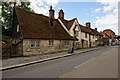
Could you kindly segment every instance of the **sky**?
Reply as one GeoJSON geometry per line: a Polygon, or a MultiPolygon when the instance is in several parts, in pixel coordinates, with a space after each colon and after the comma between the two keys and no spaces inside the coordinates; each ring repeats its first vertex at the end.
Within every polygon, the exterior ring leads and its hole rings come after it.
{"type": "Polygon", "coordinates": [[[105,29],[112,29],[118,36],[118,0],[28,0],[31,2],[31,6],[30,7],[36,12],[34,13],[38,13],[40,14],[47,15],[48,17],[49,13],[49,9],[50,5],[52,5],[54,10],[55,10],[55,16],[56,20],[58,17],[58,13],[61,8],[63,10],[65,14],[64,15],[65,19],[69,20],[75,18],[77,18],[80,24],[85,25],[86,22],[91,22],[91,28],[97,28],[98,31],[103,31],[105,29]]]}

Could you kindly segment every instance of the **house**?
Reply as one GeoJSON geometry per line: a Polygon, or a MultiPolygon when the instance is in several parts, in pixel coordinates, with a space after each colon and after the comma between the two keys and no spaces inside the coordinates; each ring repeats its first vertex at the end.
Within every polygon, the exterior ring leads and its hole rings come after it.
{"type": "Polygon", "coordinates": [[[74,19],[68,20],[64,19],[64,13],[62,9],[59,11],[58,18],[58,20],[63,27],[67,32],[68,33],[72,36],[77,38],[78,40],[79,41],[75,41],[74,46],[76,48],[80,48],[81,46],[81,37],[80,33],[81,31],[79,26],[79,22],[78,22],[77,18],[72,18],[74,19]]]}
{"type": "Polygon", "coordinates": [[[114,33],[111,29],[106,29],[102,32],[101,33],[103,36],[103,44],[106,45],[111,45],[113,40],[114,40],[115,35],[115,31],[114,33]]]}
{"type": "Polygon", "coordinates": [[[95,33],[93,34],[95,34],[94,39],[96,43],[96,46],[100,46],[103,45],[103,36],[99,31],[98,33],[97,28],[91,30],[95,33]]]}
{"type": "Polygon", "coordinates": [[[95,40],[94,39],[94,35],[95,35],[93,31],[91,29],[91,25],[89,21],[88,23],[87,21],[86,26],[80,25],[81,31],[81,38],[82,48],[93,47],[94,45],[95,40]]]}
{"type": "Polygon", "coordinates": [[[73,37],[67,33],[67,32],[62,26],[57,19],[54,18],[54,12],[56,12],[52,9],[52,5],[51,7],[50,5],[49,16],[46,16],[42,14],[38,14],[29,12],[26,11],[16,7],[14,8],[13,19],[13,28],[12,26],[13,32],[12,34],[13,38],[13,47],[12,52],[14,56],[27,56],[32,55],[43,54],[50,53],[58,51],[67,50],[68,48],[68,47],[72,46],[73,42],[78,40],[77,38],[73,37]]]}
{"type": "Polygon", "coordinates": [[[91,25],[89,21],[88,23],[87,21],[86,26],[84,26],[80,25],[77,19],[78,18],[74,18],[70,20],[68,20],[64,19],[64,13],[62,9],[59,11],[59,13],[58,20],[66,31],[72,36],[77,38],[78,40],[79,41],[75,41],[75,47],[78,48],[85,48],[92,47],[96,46],[98,41],[97,42],[98,38],[99,38],[99,43],[101,40],[101,39],[98,37],[102,35],[96,30],[92,29],[91,30],[91,25]]]}

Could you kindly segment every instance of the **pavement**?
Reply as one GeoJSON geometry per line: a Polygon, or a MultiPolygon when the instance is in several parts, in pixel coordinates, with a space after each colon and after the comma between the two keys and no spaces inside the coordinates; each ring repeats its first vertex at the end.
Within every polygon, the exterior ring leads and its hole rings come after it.
{"type": "Polygon", "coordinates": [[[112,48],[112,49],[106,52],[102,53],[103,54],[95,58],[93,58],[89,60],[88,61],[81,64],[75,67],[76,69],[73,70],[69,72],[64,74],[61,76],[59,77],[62,78],[118,78],[118,48],[112,48]]]}
{"type": "Polygon", "coordinates": [[[74,53],[67,53],[67,51],[65,52],[50,54],[42,55],[27,57],[21,57],[13,58],[2,60],[2,68],[0,68],[0,70],[4,71],[5,70],[17,68],[29,65],[33,64],[47,61],[60,58],[65,57],[66,57],[78,54],[83,53],[94,50],[96,50],[104,47],[95,47],[97,48],[93,48],[83,49],[75,50],[74,53]]]}

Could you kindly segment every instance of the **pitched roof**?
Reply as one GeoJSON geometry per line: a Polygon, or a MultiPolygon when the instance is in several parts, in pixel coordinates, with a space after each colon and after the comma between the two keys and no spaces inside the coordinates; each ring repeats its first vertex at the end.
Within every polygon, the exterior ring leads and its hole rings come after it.
{"type": "Polygon", "coordinates": [[[102,32],[100,33],[104,36],[102,37],[107,39],[110,38],[109,35],[105,34],[107,33],[102,32]]]}
{"type": "Polygon", "coordinates": [[[71,27],[76,19],[77,18],[75,18],[70,20],[60,19],[69,31],[71,27]]]}
{"type": "Polygon", "coordinates": [[[86,27],[82,25],[79,25],[81,30],[81,32],[89,33],[90,34],[95,35],[95,34],[92,30],[91,28],[86,27]]]}
{"type": "Polygon", "coordinates": [[[101,32],[96,31],[98,30],[93,29],[92,30],[96,36],[97,35],[101,36],[103,35],[99,33],[101,32]]]}
{"type": "Polygon", "coordinates": [[[51,39],[66,40],[76,40],[78,39],[74,38],[67,33],[56,18],[55,20],[54,18],[53,22],[53,26],[51,26],[50,22],[50,18],[41,14],[37,14],[25,11],[19,8],[15,8],[15,9],[17,16],[20,28],[21,33],[22,31],[23,38],[25,38],[30,39],[28,38],[37,39],[35,38],[42,39],[51,39]]]}

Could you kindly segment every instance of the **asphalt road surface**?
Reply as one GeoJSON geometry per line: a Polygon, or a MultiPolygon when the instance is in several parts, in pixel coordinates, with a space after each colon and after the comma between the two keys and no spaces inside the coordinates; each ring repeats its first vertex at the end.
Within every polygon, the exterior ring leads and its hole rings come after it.
{"type": "Polygon", "coordinates": [[[99,56],[103,54],[102,53],[109,51],[113,48],[116,48],[114,47],[107,47],[103,48],[96,50],[84,53],[71,56],[58,59],[48,61],[44,62],[31,65],[27,66],[14,69],[8,70],[2,72],[2,77],[5,78],[57,78],[62,75],[71,71],[75,69],[75,67],[91,59],[99,56]]]}

